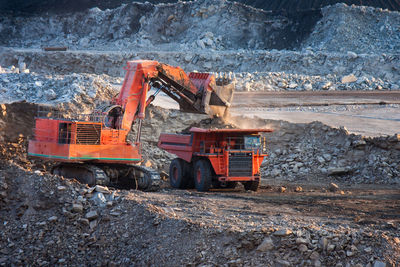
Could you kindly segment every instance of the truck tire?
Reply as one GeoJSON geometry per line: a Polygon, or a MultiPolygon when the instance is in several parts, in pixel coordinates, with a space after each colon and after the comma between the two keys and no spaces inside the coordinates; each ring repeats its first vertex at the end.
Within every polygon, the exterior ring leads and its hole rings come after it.
{"type": "Polygon", "coordinates": [[[185,184],[185,188],[189,189],[193,189],[195,187],[194,183],[193,172],[193,164],[188,162],[184,160],[182,160],[183,164],[183,173],[185,184]]]}
{"type": "Polygon", "coordinates": [[[253,181],[243,182],[243,183],[245,190],[257,191],[259,187],[260,181],[261,180],[257,180],[253,181]]]}
{"type": "Polygon", "coordinates": [[[203,159],[197,160],[194,165],[194,172],[193,176],[194,176],[195,187],[198,191],[203,192],[207,192],[211,186],[212,178],[212,169],[211,165],[208,160],[203,159]]]}
{"type": "Polygon", "coordinates": [[[184,178],[183,161],[182,159],[176,158],[172,160],[170,165],[169,176],[171,186],[174,188],[184,189],[186,185],[186,182],[184,178]]]}

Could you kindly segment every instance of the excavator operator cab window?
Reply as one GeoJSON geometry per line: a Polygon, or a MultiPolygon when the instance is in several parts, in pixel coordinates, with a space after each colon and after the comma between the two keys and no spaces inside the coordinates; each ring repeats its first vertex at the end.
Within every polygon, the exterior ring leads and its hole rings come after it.
{"type": "Polygon", "coordinates": [[[122,108],[118,106],[116,106],[109,110],[105,120],[105,126],[112,129],[119,129],[121,125],[122,117],[122,108]]]}
{"type": "Polygon", "coordinates": [[[59,132],[58,143],[61,144],[70,144],[71,142],[71,123],[60,123],[59,126],[59,132]]]}

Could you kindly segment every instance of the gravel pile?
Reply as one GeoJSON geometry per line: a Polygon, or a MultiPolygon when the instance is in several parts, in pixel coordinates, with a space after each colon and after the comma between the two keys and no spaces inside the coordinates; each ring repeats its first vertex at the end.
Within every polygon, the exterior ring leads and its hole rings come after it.
{"type": "MultiPolygon", "coordinates": [[[[115,94],[114,90],[109,82],[104,80],[102,76],[90,74],[53,75],[43,75],[32,73],[24,67],[22,69],[13,67],[7,68],[3,68],[0,72],[0,97],[3,103],[10,103],[20,101],[25,101],[38,104],[43,104],[56,105],[62,103],[70,103],[75,104],[84,102],[91,105],[95,104],[102,100],[115,94]]],[[[25,64],[20,64],[20,66],[25,66],[25,64]]]]}
{"type": "Polygon", "coordinates": [[[265,178],[290,181],[309,181],[322,182],[335,179],[343,183],[354,184],[364,183],[383,184],[400,184],[400,169],[397,161],[400,156],[400,135],[387,136],[371,138],[349,133],[345,128],[333,128],[318,122],[314,122],[306,124],[297,124],[281,121],[266,120],[254,118],[250,121],[246,118],[235,117],[231,119],[235,125],[247,127],[269,127],[275,129],[275,132],[266,135],[269,156],[265,160],[262,166],[262,171],[265,178]]]}
{"type": "MultiPolygon", "coordinates": [[[[400,57],[389,55],[370,55],[350,53],[343,54],[307,51],[303,52],[284,51],[248,53],[240,52],[231,53],[225,52],[221,55],[209,53],[154,52],[132,53],[113,53],[109,54],[99,53],[54,53],[21,51],[5,49],[0,52],[1,57],[0,64],[9,68],[3,68],[3,72],[17,72],[30,76],[26,73],[21,73],[20,69],[11,66],[26,66],[33,72],[45,75],[51,74],[66,75],[73,73],[88,73],[97,74],[96,78],[113,84],[120,83],[125,73],[122,67],[129,60],[143,58],[156,60],[176,66],[180,66],[187,72],[195,70],[209,72],[223,73],[235,79],[236,83],[235,90],[241,91],[327,90],[400,90],[400,76],[399,71],[400,57]]],[[[6,79],[8,75],[1,75],[0,79],[6,79]]],[[[3,91],[8,84],[3,81],[3,91]]],[[[75,89],[71,86],[69,90],[77,90],[75,89]]],[[[87,74],[81,74],[87,77],[87,74]]]]}

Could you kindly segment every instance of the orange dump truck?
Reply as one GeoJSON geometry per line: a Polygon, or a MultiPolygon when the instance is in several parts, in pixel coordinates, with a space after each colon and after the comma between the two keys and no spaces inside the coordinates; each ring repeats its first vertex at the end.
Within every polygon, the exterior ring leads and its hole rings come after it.
{"type": "Polygon", "coordinates": [[[190,128],[190,134],[161,134],[159,138],[158,146],[163,149],[178,156],[170,163],[170,182],[172,187],[181,189],[194,187],[199,191],[207,191],[211,188],[234,188],[238,182],[242,182],[246,190],[257,191],[261,180],[260,168],[261,164],[267,155],[265,152],[265,138],[259,134],[273,131],[270,129],[213,129],[190,128]]]}

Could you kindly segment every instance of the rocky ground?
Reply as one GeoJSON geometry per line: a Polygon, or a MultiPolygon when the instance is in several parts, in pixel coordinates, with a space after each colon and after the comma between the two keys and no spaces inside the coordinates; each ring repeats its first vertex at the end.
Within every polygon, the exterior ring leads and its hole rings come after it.
{"type": "Polygon", "coordinates": [[[191,191],[166,189],[152,193],[111,189],[98,186],[91,188],[41,171],[29,172],[3,159],[0,171],[1,239],[0,262],[1,266],[20,265],[51,266],[56,265],[157,265],[174,266],[179,265],[238,266],[396,266],[400,258],[400,243],[397,230],[399,225],[397,214],[399,207],[396,190],[365,189],[361,191],[350,188],[340,191],[333,185],[329,188],[298,186],[292,188],[271,186],[256,193],[238,192],[221,192],[199,193],[191,191]],[[354,210],[355,202],[361,207],[354,210]]]}
{"type": "MultiPolygon", "coordinates": [[[[117,93],[123,80],[125,61],[133,59],[151,59],[181,67],[186,71],[206,71],[230,77],[235,83],[236,91],[346,91],[373,90],[377,92],[400,89],[400,14],[396,11],[337,4],[319,9],[303,10],[299,1],[295,12],[272,12],[229,1],[202,0],[189,2],[166,3],[129,3],[110,9],[93,8],[73,13],[33,14],[29,16],[5,14],[0,20],[0,266],[30,265],[37,266],[71,265],[128,266],[133,265],[241,266],[398,266],[400,259],[400,239],[399,231],[400,139],[398,131],[387,136],[369,137],[350,133],[343,127],[336,128],[317,122],[301,124],[255,117],[234,116],[225,120],[152,106],[147,109],[142,136],[144,155],[143,164],[159,171],[167,171],[174,156],[156,147],[159,133],[187,131],[192,125],[207,128],[272,128],[275,132],[266,134],[269,157],[262,164],[263,184],[259,192],[246,192],[242,186],[234,190],[215,190],[207,193],[171,189],[167,179],[156,193],[88,186],[49,173],[52,163],[26,157],[27,140],[32,137],[35,115],[40,105],[55,108],[65,117],[78,113],[88,113],[95,107],[100,108],[117,93]],[[45,46],[68,46],[66,52],[45,52],[40,49],[45,46]]],[[[329,113],[333,107],[317,107],[329,113]]],[[[313,1],[313,5],[319,8],[320,1],[313,1]]],[[[385,1],[393,7],[397,1],[385,1]]],[[[283,6],[291,1],[283,1],[278,6],[283,6]]]]}

